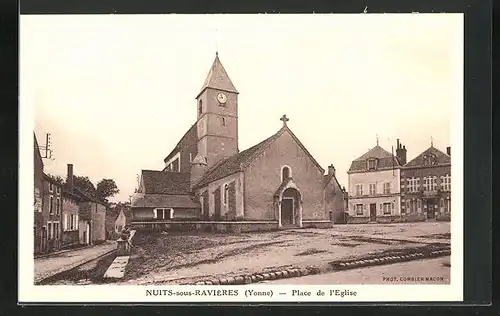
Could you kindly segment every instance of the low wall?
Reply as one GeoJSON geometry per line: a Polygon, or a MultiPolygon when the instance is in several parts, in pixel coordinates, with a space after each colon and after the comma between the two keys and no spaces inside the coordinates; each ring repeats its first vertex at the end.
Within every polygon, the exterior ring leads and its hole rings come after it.
{"type": "Polygon", "coordinates": [[[333,226],[332,222],[330,221],[317,221],[311,220],[309,221],[302,221],[302,227],[305,228],[332,228],[333,226]]]}
{"type": "MultiPolygon", "coordinates": [[[[401,216],[385,216],[377,217],[375,222],[371,221],[369,217],[349,217],[348,224],[356,224],[379,223],[388,223],[411,222],[421,222],[426,221],[426,217],[424,213],[420,214],[415,213],[401,216]]],[[[450,221],[450,214],[439,214],[435,220],[440,221],[450,221]]]]}
{"type": "Polygon", "coordinates": [[[402,216],[401,221],[402,222],[419,222],[427,220],[425,214],[421,213],[420,214],[416,213],[410,213],[412,214],[404,215],[402,216]]]}
{"type": "Polygon", "coordinates": [[[267,231],[278,230],[278,221],[182,221],[184,222],[176,221],[144,222],[137,222],[131,222],[131,226],[135,229],[141,231],[161,231],[184,232],[196,231],[207,232],[233,233],[267,231]]]}
{"type": "Polygon", "coordinates": [[[370,218],[368,217],[349,217],[347,223],[350,224],[359,224],[368,223],[370,222],[370,218]]]}
{"type": "Polygon", "coordinates": [[[451,221],[451,215],[449,214],[439,214],[436,218],[437,221],[451,221]]]}
{"type": "Polygon", "coordinates": [[[79,244],[79,231],[77,230],[73,231],[66,231],[62,232],[62,238],[61,245],[61,249],[68,248],[79,244]]]}

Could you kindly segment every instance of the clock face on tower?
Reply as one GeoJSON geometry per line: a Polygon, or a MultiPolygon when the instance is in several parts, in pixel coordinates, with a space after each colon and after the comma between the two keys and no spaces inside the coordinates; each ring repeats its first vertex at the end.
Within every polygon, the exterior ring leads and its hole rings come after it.
{"type": "Polygon", "coordinates": [[[225,104],[227,101],[227,97],[224,93],[220,93],[217,95],[217,99],[221,104],[225,104]]]}

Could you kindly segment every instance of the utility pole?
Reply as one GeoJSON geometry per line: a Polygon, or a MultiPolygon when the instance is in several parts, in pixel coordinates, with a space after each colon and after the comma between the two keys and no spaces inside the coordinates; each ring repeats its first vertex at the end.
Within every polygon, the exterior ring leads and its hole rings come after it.
{"type": "Polygon", "coordinates": [[[43,154],[42,158],[53,160],[56,160],[52,157],[53,151],[50,147],[51,145],[51,135],[50,133],[46,133],[46,138],[45,145],[40,147],[41,150],[44,151],[44,156],[43,154]]]}

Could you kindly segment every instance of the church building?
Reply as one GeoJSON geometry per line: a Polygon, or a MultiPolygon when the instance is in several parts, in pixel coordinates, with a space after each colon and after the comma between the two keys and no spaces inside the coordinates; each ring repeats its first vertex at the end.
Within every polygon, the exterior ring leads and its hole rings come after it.
{"type": "Polygon", "coordinates": [[[335,176],[335,168],[330,165],[327,174],[287,125],[288,119],[285,114],[281,118],[281,128],[273,135],[246,150],[240,151],[238,141],[238,93],[216,53],[215,60],[199,93],[196,97],[196,121],[185,134],[164,160],[165,166],[164,170],[142,170],[137,191],[132,200],[133,225],[138,227],[151,225],[171,229],[187,229],[223,231],[251,231],[306,227],[330,227],[338,219],[343,218],[345,189],[341,188],[335,176]]]}

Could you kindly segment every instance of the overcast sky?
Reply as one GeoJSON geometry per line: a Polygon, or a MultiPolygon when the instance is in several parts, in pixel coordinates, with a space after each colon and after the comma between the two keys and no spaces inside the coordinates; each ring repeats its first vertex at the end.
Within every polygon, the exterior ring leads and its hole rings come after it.
{"type": "Polygon", "coordinates": [[[408,161],[430,146],[432,136],[435,147],[445,151],[451,140],[451,118],[462,96],[462,61],[457,53],[463,49],[462,15],[410,14],[391,15],[352,14],[344,15],[122,15],[21,16],[20,60],[21,111],[34,110],[35,120],[34,127],[40,146],[45,142],[45,133],[51,133],[55,161],[45,160],[45,172],[66,177],[66,164],[73,163],[75,174],[88,176],[94,183],[103,178],[114,178],[121,192],[113,200],[126,201],[136,186],[136,177],[142,169],[162,170],[164,158],[196,119],[196,97],[218,50],[221,61],[239,92],[239,146],[242,151],[274,133],[283,125],[279,119],[284,113],[290,118],[289,127],[324,168],[334,163],[339,183],[347,186],[347,172],[351,161],[376,145],[376,134],[381,146],[390,152],[398,137],[408,149],[408,161]]]}

